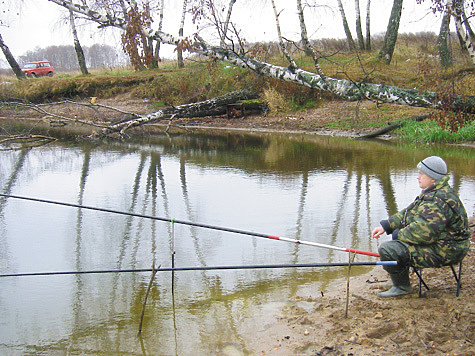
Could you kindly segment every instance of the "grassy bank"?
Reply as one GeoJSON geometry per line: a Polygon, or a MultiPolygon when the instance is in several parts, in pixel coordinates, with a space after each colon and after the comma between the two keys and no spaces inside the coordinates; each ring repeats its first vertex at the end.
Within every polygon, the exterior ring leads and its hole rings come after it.
{"type": "MultiPolygon", "coordinates": [[[[0,101],[22,100],[35,103],[56,101],[65,98],[78,100],[91,97],[106,98],[123,98],[146,99],[153,104],[150,110],[194,102],[225,94],[230,91],[243,88],[254,90],[268,106],[270,114],[294,117],[303,116],[336,100],[330,93],[312,89],[296,84],[259,76],[248,70],[231,66],[225,63],[211,61],[204,58],[194,58],[187,61],[185,68],[178,69],[174,62],[161,63],[158,69],[139,72],[126,68],[96,72],[86,77],[77,73],[58,73],[52,78],[42,78],[19,81],[13,77],[3,78],[0,88],[0,101]]],[[[458,58],[449,69],[442,69],[435,54],[435,37],[430,38],[426,34],[417,36],[411,35],[400,36],[393,61],[389,66],[376,60],[377,51],[356,53],[340,50],[338,41],[320,43],[326,47],[326,52],[334,50],[334,55],[322,58],[320,64],[324,72],[331,77],[391,85],[403,88],[415,88],[440,92],[472,95],[475,91],[475,77],[472,65],[468,59],[454,49],[454,58],[458,58]]],[[[332,113],[331,119],[319,122],[320,127],[344,130],[376,128],[398,120],[417,115],[430,114],[428,109],[375,104],[360,110],[357,103],[351,114],[332,113]]],[[[455,118],[438,113],[433,120],[406,125],[396,133],[401,137],[413,141],[464,142],[475,140],[475,120],[469,116],[455,118]]],[[[268,48],[265,54],[256,51],[258,58],[276,64],[286,66],[284,58],[268,48]]],[[[301,68],[313,71],[314,66],[310,58],[302,54],[295,54],[295,60],[301,68]]]]}

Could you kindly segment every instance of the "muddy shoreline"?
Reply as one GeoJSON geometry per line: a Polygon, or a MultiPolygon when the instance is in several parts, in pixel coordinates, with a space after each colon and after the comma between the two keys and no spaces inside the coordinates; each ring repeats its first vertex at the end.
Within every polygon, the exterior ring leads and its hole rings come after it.
{"type": "Polygon", "coordinates": [[[387,288],[388,276],[381,266],[375,267],[370,272],[350,278],[348,312],[346,308],[347,285],[345,280],[336,282],[331,292],[316,297],[301,295],[295,296],[282,310],[275,324],[259,333],[256,342],[262,345],[262,350],[257,349],[255,354],[283,356],[288,355],[333,355],[338,356],[349,355],[460,355],[475,356],[475,234],[472,235],[470,251],[463,263],[462,288],[459,297],[455,297],[456,285],[450,268],[426,269],[423,276],[430,290],[422,289],[422,298],[418,297],[418,278],[411,272],[411,281],[414,290],[413,294],[397,298],[382,299],[377,297],[378,292],[387,288]],[[308,311],[309,302],[313,309],[308,311]],[[308,307],[299,306],[304,302],[308,307]]]}

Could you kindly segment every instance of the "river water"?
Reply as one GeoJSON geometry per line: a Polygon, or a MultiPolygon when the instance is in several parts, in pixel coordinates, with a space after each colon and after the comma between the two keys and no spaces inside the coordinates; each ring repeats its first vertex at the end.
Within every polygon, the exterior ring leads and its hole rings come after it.
{"type": "MultiPolygon", "coordinates": [[[[402,145],[395,142],[301,135],[228,133],[217,134],[162,136],[135,143],[81,144],[58,144],[22,151],[4,151],[0,153],[0,188],[2,193],[205,224],[376,252],[379,242],[370,238],[370,231],[384,218],[409,204],[419,192],[415,164],[428,155],[441,155],[448,164],[452,185],[460,195],[470,217],[475,213],[475,148],[455,146],[402,145]]],[[[327,267],[174,272],[158,272],[153,281],[144,314],[142,336],[136,337],[151,273],[122,273],[13,277],[0,278],[0,355],[245,355],[259,353],[251,341],[278,319],[280,309],[296,296],[316,296],[327,291],[334,279],[345,278],[347,271],[344,267],[327,267]]],[[[157,267],[179,267],[348,262],[348,255],[344,252],[145,218],[11,198],[0,198],[0,273],[134,269],[157,267]]],[[[358,255],[355,261],[375,261],[374,257],[358,255]]],[[[351,269],[357,274],[370,268],[351,269]]]]}

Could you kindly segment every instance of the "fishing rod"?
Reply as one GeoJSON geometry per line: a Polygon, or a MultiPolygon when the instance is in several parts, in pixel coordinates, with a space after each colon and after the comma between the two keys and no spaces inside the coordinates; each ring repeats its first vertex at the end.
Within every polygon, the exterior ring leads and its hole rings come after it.
{"type": "Polygon", "coordinates": [[[379,257],[379,254],[374,252],[364,251],[350,248],[346,248],[320,243],[270,235],[261,233],[242,230],[231,228],[217,226],[206,224],[174,219],[121,211],[110,209],[76,204],[49,200],[15,195],[6,194],[0,193],[0,196],[7,198],[19,199],[24,200],[44,203],[71,207],[117,214],[143,218],[191,226],[216,230],[263,238],[289,242],[292,243],[312,246],[352,253],[365,255],[379,257]]]}
{"type": "Polygon", "coordinates": [[[40,276],[67,275],[94,274],[125,273],[159,272],[170,272],[195,271],[218,270],[233,270],[256,269],[267,269],[290,268],[307,268],[330,267],[364,266],[385,265],[397,265],[397,261],[377,261],[373,262],[357,262],[317,263],[295,264],[281,264],[259,265],[246,265],[224,266],[202,266],[194,267],[154,268],[132,269],[98,270],[74,271],[63,271],[41,272],[32,272],[5,274],[0,274],[0,278],[11,277],[40,276]]]}

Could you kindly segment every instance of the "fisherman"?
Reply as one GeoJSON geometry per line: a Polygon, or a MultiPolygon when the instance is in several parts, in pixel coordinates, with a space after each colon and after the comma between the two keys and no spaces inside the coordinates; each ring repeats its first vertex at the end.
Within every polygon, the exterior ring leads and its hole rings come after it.
{"type": "Polygon", "coordinates": [[[437,156],[429,156],[417,164],[419,187],[423,190],[412,204],[389,218],[380,222],[381,226],[376,227],[372,232],[372,238],[379,238],[383,232],[392,235],[392,240],[384,242],[379,247],[380,260],[385,261],[397,261],[397,266],[382,266],[390,275],[393,286],[388,290],[377,294],[381,298],[401,296],[412,292],[409,276],[409,266],[421,268],[446,266],[458,263],[464,258],[470,248],[468,221],[467,214],[459,197],[448,183],[447,167],[445,161],[437,156]]]}

